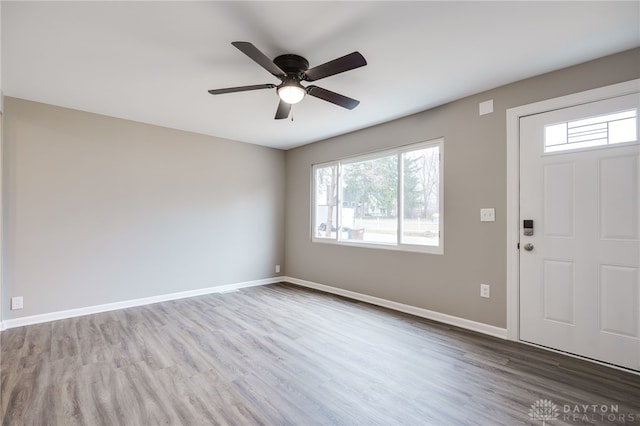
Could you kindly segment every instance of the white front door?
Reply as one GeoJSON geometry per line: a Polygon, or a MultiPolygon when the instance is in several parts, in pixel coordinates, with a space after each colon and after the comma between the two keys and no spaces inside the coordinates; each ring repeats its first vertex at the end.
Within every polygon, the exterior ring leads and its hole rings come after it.
{"type": "Polygon", "coordinates": [[[634,94],[520,118],[520,339],[529,342],[640,371],[640,147],[638,143],[638,110],[640,106],[640,94],[634,94]],[[532,235],[527,235],[526,225],[532,225],[532,235]]]}

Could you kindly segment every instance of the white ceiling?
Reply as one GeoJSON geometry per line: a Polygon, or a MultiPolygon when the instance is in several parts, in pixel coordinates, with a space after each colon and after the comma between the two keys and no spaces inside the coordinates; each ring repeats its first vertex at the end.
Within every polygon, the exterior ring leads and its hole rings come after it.
{"type": "Polygon", "coordinates": [[[286,149],[398,118],[501,85],[624,50],[640,46],[640,1],[576,2],[397,2],[184,2],[147,1],[143,2],[39,2],[2,0],[2,89],[6,95],[256,144],[286,149]],[[357,50],[368,60],[368,66],[321,80],[314,84],[362,101],[356,109],[350,111],[309,96],[292,109],[294,120],[273,120],[278,101],[275,89],[211,96],[207,89],[279,82],[229,43],[233,41],[250,41],[270,58],[287,52],[307,57],[312,67],[357,50]]]}

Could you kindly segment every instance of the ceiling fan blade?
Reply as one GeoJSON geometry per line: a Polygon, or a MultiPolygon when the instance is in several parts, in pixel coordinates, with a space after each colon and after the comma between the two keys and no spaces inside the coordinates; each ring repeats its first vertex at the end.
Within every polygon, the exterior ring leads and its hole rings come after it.
{"type": "Polygon", "coordinates": [[[207,90],[210,94],[214,95],[239,92],[255,90],[264,89],[274,88],[277,86],[274,84],[262,84],[260,85],[255,85],[235,87],[218,89],[207,90]]]}
{"type": "Polygon", "coordinates": [[[360,103],[359,101],[322,88],[312,85],[306,88],[308,94],[315,97],[319,98],[350,110],[354,109],[360,103]]]}
{"type": "Polygon", "coordinates": [[[234,46],[273,75],[279,78],[286,76],[286,73],[281,69],[276,64],[259,50],[250,42],[245,42],[237,41],[230,43],[234,46]]]}
{"type": "Polygon", "coordinates": [[[357,51],[315,67],[310,69],[305,72],[305,80],[309,81],[313,81],[360,67],[367,65],[365,58],[357,51]]]}
{"type": "Polygon", "coordinates": [[[288,118],[290,112],[291,106],[291,104],[287,103],[282,100],[280,100],[277,111],[275,117],[276,120],[280,119],[284,119],[288,118]]]}

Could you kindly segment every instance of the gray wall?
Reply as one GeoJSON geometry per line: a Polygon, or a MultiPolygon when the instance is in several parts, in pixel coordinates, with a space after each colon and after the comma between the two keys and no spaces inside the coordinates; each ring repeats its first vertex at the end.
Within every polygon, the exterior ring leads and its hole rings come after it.
{"type": "Polygon", "coordinates": [[[284,264],[284,185],[285,155],[283,151],[194,134],[6,97],[5,101],[4,168],[6,254],[2,300],[5,319],[267,278],[274,276],[274,264],[284,264]],[[9,311],[10,296],[24,296],[24,310],[9,311]]]}
{"type": "Polygon", "coordinates": [[[506,327],[506,112],[509,108],[640,77],[640,48],[512,84],[398,120],[291,150],[287,152],[286,199],[286,272],[288,276],[357,292],[500,327],[506,327]],[[430,139],[444,136],[444,255],[432,255],[310,243],[310,172],[312,164],[430,139]],[[493,223],[479,222],[479,209],[485,207],[495,207],[497,221],[493,223]],[[478,115],[478,103],[493,98],[495,113],[483,116],[478,115]],[[479,283],[491,284],[491,299],[479,298],[479,283]]]}
{"type": "MultiPolygon", "coordinates": [[[[1,72],[2,68],[2,53],[1,48],[2,44],[1,37],[2,32],[1,29],[1,23],[2,19],[1,14],[2,8],[2,4],[0,1],[0,163],[2,160],[1,154],[2,150],[2,121],[3,103],[2,80],[2,76],[1,72]]],[[[3,272],[2,267],[2,263],[0,260],[0,322],[2,321],[3,303],[4,299],[2,294],[3,292],[3,282],[2,278],[3,272]]],[[[3,222],[2,217],[2,210],[0,207],[0,224],[4,223],[3,222]]],[[[3,231],[0,228],[0,244],[2,244],[3,240],[1,232],[3,231]]],[[[0,189],[0,201],[2,198],[2,190],[0,189]]],[[[2,180],[0,176],[0,187],[2,184],[2,180]]],[[[3,253],[3,251],[0,247],[0,253],[3,253]]],[[[1,166],[0,168],[0,174],[1,172],[1,166]]]]}
{"type": "Polygon", "coordinates": [[[399,120],[284,152],[277,150],[10,98],[5,103],[3,177],[5,236],[5,270],[1,296],[4,320],[19,317],[273,277],[274,264],[282,264],[287,275],[502,327],[506,325],[506,159],[505,112],[507,108],[640,77],[640,48],[503,87],[399,120]],[[310,170],[312,164],[444,136],[444,186],[445,254],[441,256],[310,243],[310,170]],[[479,208],[496,207],[496,223],[479,223],[479,208]],[[478,102],[494,98],[495,113],[478,117],[478,102]],[[24,296],[25,308],[19,312],[8,309],[11,296],[24,296]],[[492,299],[479,298],[480,282],[492,284],[492,299]]]}

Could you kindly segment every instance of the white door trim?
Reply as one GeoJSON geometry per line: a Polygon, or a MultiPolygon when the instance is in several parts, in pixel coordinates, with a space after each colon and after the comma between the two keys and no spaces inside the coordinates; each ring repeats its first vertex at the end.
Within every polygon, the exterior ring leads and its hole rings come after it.
{"type": "Polygon", "coordinates": [[[640,92],[640,78],[625,82],[521,106],[508,109],[506,113],[507,135],[507,289],[507,339],[519,342],[519,255],[518,244],[520,240],[519,207],[519,177],[520,173],[519,166],[520,147],[519,132],[519,121],[521,117],[530,115],[630,94],[640,92]]]}

